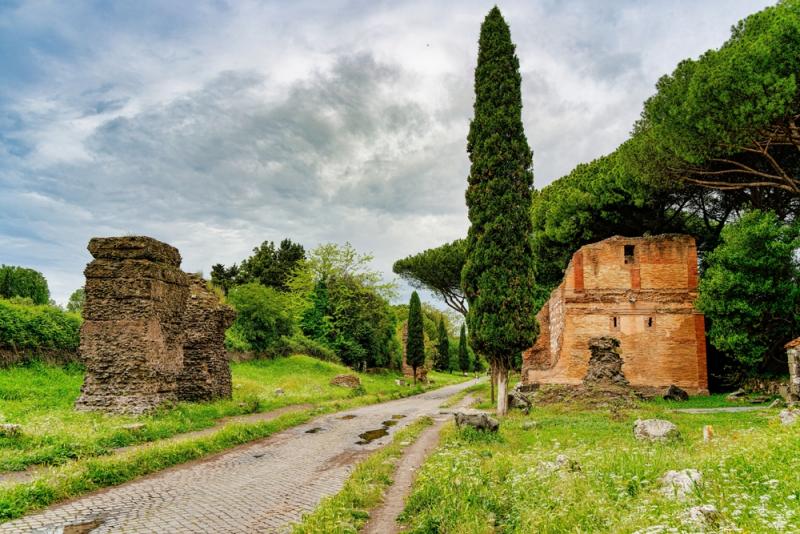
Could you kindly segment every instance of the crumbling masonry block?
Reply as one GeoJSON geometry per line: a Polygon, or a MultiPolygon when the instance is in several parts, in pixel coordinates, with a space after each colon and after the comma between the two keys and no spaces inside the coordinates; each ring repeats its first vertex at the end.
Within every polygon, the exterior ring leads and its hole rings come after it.
{"type": "Polygon", "coordinates": [[[206,326],[202,312],[198,311],[190,290],[190,277],[180,269],[181,256],[176,248],[148,237],[135,236],[114,238],[93,238],[87,247],[95,259],[86,268],[84,320],[81,330],[80,352],[87,374],[75,409],[139,414],[148,411],[166,402],[182,400],[184,391],[195,390],[187,385],[196,377],[203,376],[205,397],[192,392],[192,400],[209,399],[218,394],[230,396],[229,370],[220,388],[206,387],[207,375],[222,376],[216,351],[203,351],[202,343],[209,340],[200,333],[206,326]],[[210,370],[198,374],[193,371],[195,366],[210,370]],[[184,357],[187,351],[190,355],[189,361],[184,357]]]}

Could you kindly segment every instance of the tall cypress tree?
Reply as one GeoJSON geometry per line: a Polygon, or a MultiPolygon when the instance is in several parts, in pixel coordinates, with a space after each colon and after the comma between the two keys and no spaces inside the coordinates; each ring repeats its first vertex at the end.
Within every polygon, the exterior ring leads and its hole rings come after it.
{"type": "Polygon", "coordinates": [[[450,366],[449,338],[444,322],[443,318],[440,317],[437,336],[438,337],[437,350],[437,369],[442,371],[447,370],[450,366]]]}
{"type": "Polygon", "coordinates": [[[467,148],[471,163],[466,199],[471,224],[468,235],[466,260],[462,273],[462,284],[470,309],[467,319],[473,350],[488,357],[496,374],[498,386],[497,413],[503,416],[507,411],[507,380],[514,356],[532,345],[538,332],[533,306],[535,291],[533,257],[529,238],[532,230],[530,212],[533,181],[532,154],[523,131],[519,63],[509,29],[498,8],[494,7],[485,18],[481,28],[477,66],[475,72],[475,90],[474,117],[470,125],[467,148]]]}
{"type": "Polygon", "coordinates": [[[460,333],[458,349],[458,358],[460,370],[463,372],[467,372],[470,371],[470,360],[466,344],[467,343],[466,338],[465,324],[462,324],[460,333]]]}
{"type": "Polygon", "coordinates": [[[408,330],[406,346],[406,361],[408,365],[412,367],[414,378],[414,383],[416,383],[417,369],[424,365],[425,356],[423,318],[420,300],[416,291],[414,291],[410,299],[408,317],[408,330]]]}

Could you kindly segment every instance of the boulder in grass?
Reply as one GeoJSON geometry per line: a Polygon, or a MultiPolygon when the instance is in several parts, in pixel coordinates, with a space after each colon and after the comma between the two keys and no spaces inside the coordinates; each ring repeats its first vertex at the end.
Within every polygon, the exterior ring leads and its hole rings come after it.
{"type": "Polygon", "coordinates": [[[790,425],[795,424],[800,417],[800,409],[784,409],[779,413],[779,417],[783,425],[790,425]]]}
{"type": "Polygon", "coordinates": [[[362,386],[359,377],[351,374],[342,374],[334,377],[330,382],[331,385],[343,387],[353,389],[357,389],[362,386]]]}
{"type": "Polygon", "coordinates": [[[0,424],[0,437],[15,437],[20,435],[22,430],[21,425],[17,424],[8,423],[0,424]]]}
{"type": "Polygon", "coordinates": [[[273,393],[275,397],[280,397],[285,395],[285,393],[284,389],[280,388],[276,388],[273,393]]]}
{"type": "Polygon", "coordinates": [[[673,384],[667,390],[663,396],[664,400],[681,401],[685,401],[689,399],[689,396],[687,392],[681,388],[673,384]]]}
{"type": "Polygon", "coordinates": [[[133,423],[131,424],[127,424],[122,427],[125,430],[134,433],[140,432],[144,430],[146,426],[144,423],[133,423]]]}
{"type": "Polygon", "coordinates": [[[483,431],[496,432],[499,430],[499,422],[485,413],[475,410],[462,410],[454,413],[455,422],[458,427],[469,426],[483,431]]]}
{"type": "Polygon", "coordinates": [[[638,440],[661,441],[666,441],[672,439],[680,438],[680,433],[676,425],[669,421],[657,419],[651,419],[643,420],[637,419],[634,424],[634,435],[638,440]]]}
{"type": "Polygon", "coordinates": [[[670,470],[661,478],[662,488],[662,493],[667,496],[682,499],[686,497],[696,489],[702,481],[702,475],[697,469],[685,469],[678,471],[670,470]]]}
{"type": "Polygon", "coordinates": [[[712,504],[702,504],[704,505],[694,506],[687,510],[685,516],[687,521],[695,524],[701,527],[712,527],[717,526],[720,516],[718,509],[712,504]]]}

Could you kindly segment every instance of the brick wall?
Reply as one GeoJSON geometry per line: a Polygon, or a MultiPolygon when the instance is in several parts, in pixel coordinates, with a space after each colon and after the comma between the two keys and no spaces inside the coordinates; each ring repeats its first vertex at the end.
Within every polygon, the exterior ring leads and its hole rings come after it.
{"type": "Polygon", "coordinates": [[[528,383],[550,383],[579,384],[586,373],[589,356],[588,342],[590,337],[609,336],[619,339],[624,373],[633,386],[664,387],[674,384],[694,393],[707,391],[704,320],[692,306],[696,296],[697,259],[694,240],[690,236],[666,235],[640,238],[615,237],[581,248],[573,257],[561,285],[554,291],[539,318],[543,322],[541,335],[535,346],[523,355],[523,379],[528,383]]]}

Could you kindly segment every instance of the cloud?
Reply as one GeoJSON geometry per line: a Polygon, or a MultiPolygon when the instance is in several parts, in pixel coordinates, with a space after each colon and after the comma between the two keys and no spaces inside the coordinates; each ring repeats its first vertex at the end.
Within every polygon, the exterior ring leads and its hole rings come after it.
{"type": "MultiPolygon", "coordinates": [[[[185,6],[152,2],[100,7],[92,3],[0,3],[0,46],[7,50],[0,63],[0,261],[42,269],[61,303],[81,283],[88,239],[95,235],[147,234],[179,246],[187,269],[208,271],[213,263],[241,261],[260,241],[289,237],[311,248],[322,241],[352,242],[358,249],[375,253],[375,266],[389,277],[393,260],[464,235],[468,224],[463,195],[469,164],[464,146],[472,110],[472,84],[478,29],[491,2],[336,2],[206,2],[185,6]]],[[[613,150],[626,136],[657,79],[681,59],[722,43],[734,21],[766,5],[760,0],[660,3],[571,1],[510,2],[502,7],[517,45],[523,80],[523,117],[529,142],[534,150],[535,184],[540,188],[581,163],[613,150]]]]}

